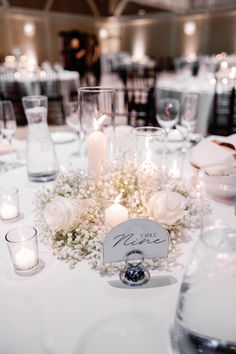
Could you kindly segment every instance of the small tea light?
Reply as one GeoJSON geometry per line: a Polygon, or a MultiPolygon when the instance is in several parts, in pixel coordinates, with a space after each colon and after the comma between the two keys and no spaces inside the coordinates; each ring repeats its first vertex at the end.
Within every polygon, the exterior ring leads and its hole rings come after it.
{"type": "Polygon", "coordinates": [[[5,239],[6,239],[9,251],[14,268],[16,272],[23,272],[28,271],[33,269],[39,264],[38,250],[37,235],[37,231],[34,227],[28,226],[24,226],[11,230],[6,234],[5,239]]]}
{"type": "Polygon", "coordinates": [[[119,202],[120,200],[120,194],[114,201],[114,202],[112,205],[105,209],[105,224],[114,228],[114,227],[123,222],[128,220],[128,209],[120,204],[119,202]]]}
{"type": "Polygon", "coordinates": [[[15,219],[20,216],[19,215],[19,206],[18,189],[13,187],[8,187],[0,190],[0,217],[2,221],[9,221],[15,219]]]}

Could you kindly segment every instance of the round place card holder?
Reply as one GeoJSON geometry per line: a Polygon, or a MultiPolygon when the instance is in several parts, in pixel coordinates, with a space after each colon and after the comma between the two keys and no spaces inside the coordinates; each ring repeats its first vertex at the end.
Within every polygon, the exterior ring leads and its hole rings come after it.
{"type": "Polygon", "coordinates": [[[144,259],[144,257],[141,251],[135,250],[128,253],[126,258],[125,265],[124,269],[120,271],[120,280],[125,284],[129,286],[141,286],[145,284],[149,281],[150,277],[150,274],[147,268],[143,265],[144,259]],[[140,257],[140,261],[139,259],[135,264],[133,260],[133,263],[129,262],[129,257],[132,255],[136,255],[140,257]]]}
{"type": "Polygon", "coordinates": [[[121,223],[110,230],[104,241],[103,248],[103,263],[121,262],[125,261],[125,266],[120,272],[120,280],[129,287],[141,286],[147,283],[150,278],[150,274],[148,270],[144,265],[144,259],[163,258],[168,258],[169,240],[169,233],[163,226],[149,219],[132,219],[121,223]]]}

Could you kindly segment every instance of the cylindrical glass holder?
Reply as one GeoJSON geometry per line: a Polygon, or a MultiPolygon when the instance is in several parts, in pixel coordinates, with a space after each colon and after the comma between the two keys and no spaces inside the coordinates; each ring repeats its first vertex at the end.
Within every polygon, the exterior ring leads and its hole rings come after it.
{"type": "Polygon", "coordinates": [[[163,129],[156,127],[138,127],[133,129],[131,133],[134,138],[135,154],[138,166],[138,187],[140,192],[144,192],[148,197],[155,192],[156,188],[158,184],[158,180],[162,174],[163,152],[163,144],[165,136],[163,129]]]}
{"type": "Polygon", "coordinates": [[[10,230],[6,235],[5,238],[6,239],[13,266],[16,273],[22,273],[30,271],[38,265],[39,261],[38,252],[37,231],[34,227],[28,226],[24,226],[10,230]]]}
{"type": "Polygon", "coordinates": [[[3,221],[12,221],[19,217],[19,204],[18,189],[14,187],[8,187],[0,189],[0,219],[3,221]]]}
{"type": "Polygon", "coordinates": [[[88,156],[88,167],[89,173],[93,175],[97,178],[104,172],[104,169],[112,159],[114,146],[114,124],[115,102],[115,93],[113,89],[100,87],[83,87],[78,90],[79,116],[81,127],[82,139],[84,143],[85,152],[88,156]],[[111,136],[108,137],[105,132],[108,127],[111,127],[111,136]]]}

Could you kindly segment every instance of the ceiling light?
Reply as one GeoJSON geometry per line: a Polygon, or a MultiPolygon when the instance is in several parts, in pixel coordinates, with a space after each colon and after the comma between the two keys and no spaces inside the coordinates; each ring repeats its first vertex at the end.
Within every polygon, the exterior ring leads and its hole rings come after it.
{"type": "Polygon", "coordinates": [[[101,28],[99,32],[99,35],[101,39],[105,39],[108,38],[108,33],[106,29],[105,28],[101,28]]]}
{"type": "Polygon", "coordinates": [[[138,12],[139,17],[140,16],[144,16],[146,13],[147,12],[143,9],[140,9],[138,12]]]}
{"type": "Polygon", "coordinates": [[[191,21],[187,21],[189,22],[185,22],[184,25],[184,33],[189,36],[193,35],[194,34],[196,30],[196,26],[195,22],[191,21]]]}
{"type": "Polygon", "coordinates": [[[31,37],[34,36],[35,32],[35,24],[31,22],[26,22],[24,25],[24,32],[27,37],[31,37]]]}

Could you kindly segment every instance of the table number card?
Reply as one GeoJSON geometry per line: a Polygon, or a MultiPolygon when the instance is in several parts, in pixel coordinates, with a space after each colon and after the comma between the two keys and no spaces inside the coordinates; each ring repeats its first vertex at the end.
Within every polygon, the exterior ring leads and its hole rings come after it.
{"type": "MultiPolygon", "coordinates": [[[[109,232],[104,240],[103,251],[103,262],[106,263],[125,261],[128,255],[133,251],[137,251],[141,253],[144,259],[151,258],[168,258],[169,240],[169,233],[163,226],[151,220],[145,219],[132,219],[124,222],[118,225],[109,232]]],[[[137,255],[133,254],[129,259],[136,259],[137,255]]]]}

